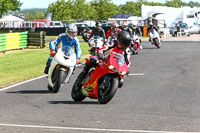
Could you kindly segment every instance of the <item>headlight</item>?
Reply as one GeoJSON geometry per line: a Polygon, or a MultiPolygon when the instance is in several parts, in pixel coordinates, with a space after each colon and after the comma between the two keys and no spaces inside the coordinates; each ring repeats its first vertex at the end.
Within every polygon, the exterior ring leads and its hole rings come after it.
{"type": "Polygon", "coordinates": [[[126,73],[126,71],[122,71],[121,73],[120,71],[120,75],[125,75],[126,73]]]}
{"type": "Polygon", "coordinates": [[[118,70],[112,65],[111,65],[107,68],[110,68],[108,69],[114,72],[118,72],[118,70]]]}

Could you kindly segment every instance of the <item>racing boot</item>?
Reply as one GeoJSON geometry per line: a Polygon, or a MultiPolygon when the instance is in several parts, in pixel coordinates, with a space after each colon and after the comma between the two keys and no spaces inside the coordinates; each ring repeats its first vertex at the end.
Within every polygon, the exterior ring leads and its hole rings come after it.
{"type": "Polygon", "coordinates": [[[46,66],[44,72],[46,74],[48,74],[48,72],[50,65],[49,63],[46,63],[46,66]]]}

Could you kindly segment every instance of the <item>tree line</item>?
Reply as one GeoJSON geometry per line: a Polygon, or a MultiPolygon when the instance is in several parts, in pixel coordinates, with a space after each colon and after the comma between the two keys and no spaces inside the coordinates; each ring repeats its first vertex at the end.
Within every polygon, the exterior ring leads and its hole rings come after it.
{"type": "Polygon", "coordinates": [[[126,2],[126,4],[120,5],[119,6],[115,4],[110,0],[93,0],[89,2],[86,2],[86,0],[67,0],[69,1],[62,0],[58,0],[55,2],[50,4],[47,9],[28,9],[20,10],[20,8],[23,3],[22,2],[21,4],[19,0],[0,0],[0,16],[3,14],[8,13],[8,11],[13,13],[16,15],[20,14],[24,14],[26,17],[26,19],[30,21],[36,19],[45,19],[45,17],[48,13],[52,12],[53,13],[52,20],[62,20],[60,21],[69,20],[106,20],[116,15],[117,14],[129,14],[135,16],[141,16],[141,8],[142,4],[153,6],[165,6],[178,8],[184,6],[196,7],[200,7],[200,3],[191,1],[188,3],[186,3],[180,0],[168,0],[164,3],[149,2],[146,0],[136,0],[136,2],[132,1],[126,2]]]}

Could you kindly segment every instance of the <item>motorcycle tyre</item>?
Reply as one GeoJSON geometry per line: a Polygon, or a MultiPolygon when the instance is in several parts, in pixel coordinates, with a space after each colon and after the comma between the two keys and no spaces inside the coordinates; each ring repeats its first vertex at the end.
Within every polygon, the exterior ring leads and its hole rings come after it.
{"type": "Polygon", "coordinates": [[[160,48],[159,40],[156,38],[154,41],[155,46],[158,48],[160,48]]]}
{"type": "Polygon", "coordinates": [[[110,81],[111,85],[111,88],[110,86],[109,92],[107,92],[106,96],[104,96],[103,100],[102,97],[101,98],[100,94],[101,88],[100,90],[98,85],[98,102],[101,104],[107,104],[114,96],[118,89],[118,86],[119,82],[117,78],[115,78],[111,77],[111,83],[110,81]]]}
{"type": "Polygon", "coordinates": [[[53,88],[48,84],[48,86],[47,87],[50,92],[52,92],[53,88]]]}
{"type": "Polygon", "coordinates": [[[65,76],[66,72],[64,71],[59,71],[59,73],[56,81],[54,86],[53,87],[52,93],[53,91],[53,93],[57,93],[58,92],[60,88],[62,83],[63,83],[63,80],[65,76]]]}
{"type": "Polygon", "coordinates": [[[84,75],[82,74],[84,73],[80,73],[75,82],[72,88],[71,95],[72,99],[76,102],[80,102],[86,98],[87,97],[83,95],[81,91],[82,88],[82,84],[80,84],[81,83],[77,81],[81,78],[82,80],[84,75]],[[75,88],[76,84],[79,84],[78,87],[79,85],[79,88],[76,92],[75,88]]]}

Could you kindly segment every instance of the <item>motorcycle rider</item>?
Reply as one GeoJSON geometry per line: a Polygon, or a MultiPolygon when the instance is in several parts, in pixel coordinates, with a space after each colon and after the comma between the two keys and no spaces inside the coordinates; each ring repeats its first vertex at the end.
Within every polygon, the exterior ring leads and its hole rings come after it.
{"type": "Polygon", "coordinates": [[[84,25],[86,24],[82,24],[81,26],[81,30],[80,34],[86,43],[87,41],[88,43],[87,37],[83,34],[86,33],[90,33],[91,30],[86,26],[84,25]]]}
{"type": "Polygon", "coordinates": [[[141,39],[142,33],[139,27],[138,27],[134,24],[133,23],[131,27],[132,29],[132,33],[133,35],[137,35],[140,39],[140,43],[139,46],[137,46],[135,51],[137,55],[139,49],[142,49],[142,46],[141,41],[142,43],[141,39]]]}
{"type": "Polygon", "coordinates": [[[75,24],[69,24],[67,27],[67,33],[63,33],[59,34],[56,40],[51,42],[50,42],[49,46],[51,54],[50,55],[49,59],[47,61],[46,66],[44,72],[46,74],[48,74],[48,70],[50,66],[50,64],[52,60],[56,53],[58,44],[61,42],[62,42],[62,50],[68,51],[66,50],[68,50],[66,46],[75,47],[76,55],[76,63],[77,65],[80,61],[81,55],[82,53],[80,48],[80,44],[78,38],[76,37],[77,35],[77,28],[75,24]]]}
{"type": "Polygon", "coordinates": [[[159,30],[157,26],[156,26],[151,22],[150,21],[149,26],[147,29],[147,34],[149,37],[149,42],[151,42],[150,32],[152,32],[154,28],[159,34],[159,30]]]}
{"type": "Polygon", "coordinates": [[[111,28],[112,29],[109,29],[106,35],[106,39],[110,38],[109,37],[109,36],[114,37],[116,38],[118,33],[122,30],[118,28],[118,24],[115,22],[113,22],[111,28]]]}
{"type": "MultiPolygon", "coordinates": [[[[130,42],[131,44],[131,39],[130,34],[126,31],[120,31],[117,36],[117,40],[114,40],[113,44],[108,44],[111,42],[106,42],[106,45],[105,45],[100,49],[98,51],[97,57],[93,57],[87,60],[83,70],[82,71],[80,75],[82,75],[83,76],[79,78],[80,80],[85,76],[83,75],[87,74],[90,69],[90,68],[94,67],[98,65],[97,60],[102,60],[104,59],[104,55],[103,54],[108,50],[110,50],[117,53],[122,54],[124,55],[125,59],[125,61],[130,71],[131,65],[131,59],[130,61],[131,52],[129,48],[130,42]]],[[[121,88],[123,85],[124,80],[122,79],[121,79],[119,84],[119,88],[121,88]]]]}
{"type": "Polygon", "coordinates": [[[86,32],[89,32],[91,30],[86,26],[84,25],[86,24],[82,24],[81,27],[81,32],[80,33],[81,35],[86,32]]]}
{"type": "Polygon", "coordinates": [[[128,24],[127,21],[124,21],[122,24],[122,30],[124,30],[128,32],[129,32],[129,34],[131,35],[131,39],[133,35],[132,33],[132,30],[129,26],[128,28],[128,24]]]}
{"type": "Polygon", "coordinates": [[[142,33],[139,27],[134,24],[132,24],[132,33],[138,35],[140,38],[142,35],[142,33]]]}
{"type": "Polygon", "coordinates": [[[105,32],[103,28],[102,30],[101,23],[100,22],[96,22],[95,27],[92,31],[90,38],[92,38],[94,36],[99,36],[103,38],[105,41],[105,32]]]}

